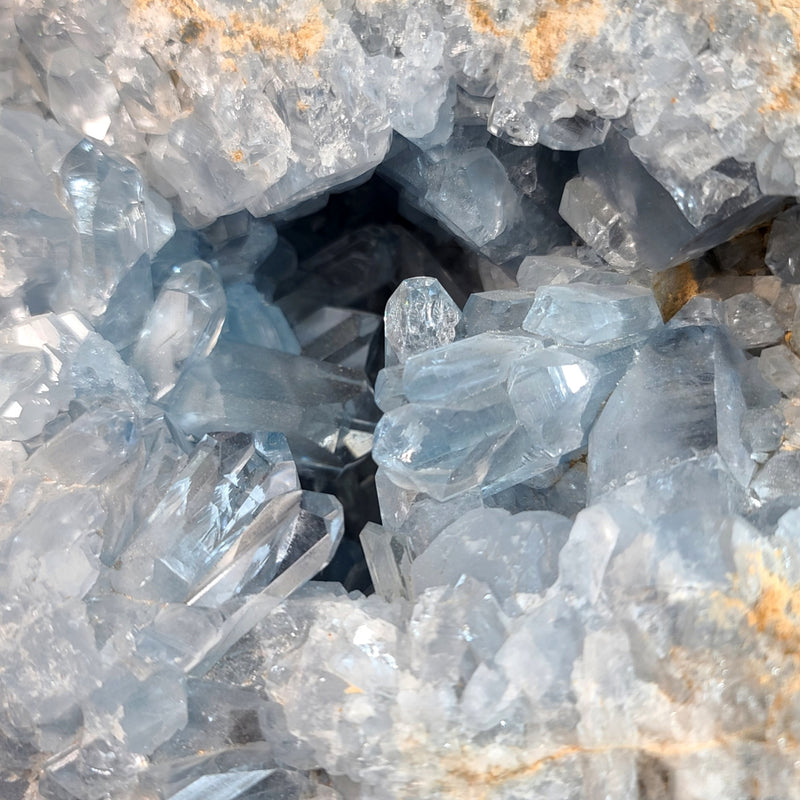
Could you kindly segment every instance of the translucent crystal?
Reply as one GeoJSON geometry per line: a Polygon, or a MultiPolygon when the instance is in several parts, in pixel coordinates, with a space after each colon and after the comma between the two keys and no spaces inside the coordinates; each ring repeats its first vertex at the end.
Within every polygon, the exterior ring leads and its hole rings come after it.
{"type": "Polygon", "coordinates": [[[0,411],[0,435],[7,439],[26,440],[40,433],[46,424],[55,418],[59,411],[65,410],[74,394],[70,365],[70,360],[90,333],[90,329],[78,315],[69,313],[61,315],[39,315],[0,332],[0,351],[4,366],[2,382],[2,407],[0,411]]]}
{"type": "Polygon", "coordinates": [[[691,460],[704,453],[717,452],[740,482],[746,485],[753,471],[753,465],[741,441],[740,428],[744,405],[734,352],[722,334],[714,328],[685,327],[662,332],[652,338],[611,395],[592,430],[589,439],[589,474],[591,495],[596,497],[608,490],[669,465],[691,460]]]}
{"type": "Polygon", "coordinates": [[[142,374],[156,399],[161,398],[174,387],[185,363],[194,357],[205,357],[215,346],[224,321],[226,309],[226,297],[219,280],[210,265],[202,261],[191,261],[178,266],[161,288],[134,347],[132,361],[142,374]]]}
{"type": "Polygon", "coordinates": [[[476,489],[457,495],[442,502],[422,492],[405,488],[394,481],[390,472],[379,466],[375,479],[381,515],[385,529],[407,534],[415,552],[422,552],[442,529],[468,511],[482,506],[481,492],[476,489]]]}
{"type": "Polygon", "coordinates": [[[120,351],[125,350],[135,343],[150,311],[154,301],[154,291],[150,258],[144,254],[122,278],[110,298],[103,315],[96,325],[97,331],[120,351]]]}
{"type": "Polygon", "coordinates": [[[376,593],[389,602],[402,598],[409,600],[414,595],[411,583],[411,564],[415,556],[414,550],[407,536],[391,532],[374,523],[368,523],[361,532],[359,538],[363,548],[369,571],[376,593]]]}
{"type": "Polygon", "coordinates": [[[768,245],[765,261],[770,270],[784,281],[791,284],[800,283],[800,226],[800,208],[794,206],[779,214],[773,221],[769,236],[768,245]]]}
{"type": "Polygon", "coordinates": [[[502,604],[518,593],[542,593],[556,581],[559,552],[566,542],[570,527],[569,521],[559,515],[544,511],[526,511],[513,516],[501,509],[478,509],[467,513],[444,529],[412,564],[411,573],[415,592],[420,593],[428,587],[456,584],[464,574],[487,584],[502,604]],[[523,573],[514,567],[520,560],[527,566],[523,573]]]}
{"type": "Polygon", "coordinates": [[[586,267],[577,259],[566,256],[551,256],[528,256],[523,260],[518,269],[516,277],[519,287],[527,291],[534,291],[541,286],[552,285],[562,285],[575,281],[586,271],[586,267]]]}
{"type": "Polygon", "coordinates": [[[800,496],[800,454],[793,451],[781,451],[774,454],[754,477],[751,486],[758,498],[763,501],[770,500],[784,496],[800,496]]]}
{"type": "Polygon", "coordinates": [[[464,308],[463,317],[466,335],[471,336],[488,331],[517,331],[521,329],[522,323],[529,311],[534,300],[533,293],[503,290],[485,292],[472,294],[464,308]]]}
{"type": "Polygon", "coordinates": [[[583,442],[586,423],[583,418],[599,376],[599,371],[591,363],[570,354],[548,349],[528,355],[518,361],[509,377],[508,394],[518,419],[529,433],[533,446],[555,459],[578,448],[583,442]]]}
{"type": "Polygon", "coordinates": [[[744,348],[763,347],[776,344],[784,338],[785,331],[776,318],[774,313],[766,301],[761,298],[748,294],[734,296],[724,301],[726,322],[736,342],[744,348]]]}
{"type": "MultiPolygon", "coordinates": [[[[344,453],[346,446],[341,441],[351,429],[370,433],[374,424],[374,407],[363,374],[346,368],[251,345],[220,340],[209,358],[189,364],[169,398],[169,415],[184,432],[197,436],[216,431],[247,432],[277,428],[286,434],[297,458],[318,456],[320,450],[327,454],[344,453]]],[[[352,456],[342,455],[350,461],[352,456]]]]}
{"type": "Polygon", "coordinates": [[[245,588],[249,595],[240,603],[229,604],[225,609],[225,619],[219,627],[203,640],[196,643],[179,662],[186,673],[204,674],[227,650],[288,596],[322,570],[332,558],[342,538],[344,526],[342,506],[334,496],[304,491],[281,496],[296,501],[292,514],[272,520],[274,550],[267,554],[266,565],[250,579],[245,588]]]}
{"type": "Polygon", "coordinates": [[[97,316],[105,310],[110,297],[125,274],[143,254],[151,256],[169,240],[175,229],[170,208],[165,201],[145,184],[140,174],[133,166],[115,161],[90,142],[84,141],[66,156],[60,169],[68,205],[79,235],[68,278],[59,282],[52,295],[53,307],[58,310],[75,309],[89,317],[97,316]]]}
{"type": "Polygon", "coordinates": [[[386,367],[380,371],[376,377],[374,389],[376,404],[383,412],[387,412],[401,405],[407,401],[403,392],[403,379],[404,371],[402,365],[397,365],[390,367],[386,367]]]}
{"type": "Polygon", "coordinates": [[[177,731],[182,729],[188,722],[185,692],[182,681],[178,676],[161,673],[151,677],[126,699],[121,723],[128,745],[133,752],[150,753],[160,744],[168,739],[177,731]]]}
{"type": "Polygon", "coordinates": [[[698,326],[709,325],[720,325],[725,323],[725,307],[720,301],[710,297],[695,295],[669,320],[670,327],[698,326]]]}
{"type": "Polygon", "coordinates": [[[596,603],[601,589],[606,568],[615,548],[621,528],[612,515],[601,506],[593,506],[578,513],[569,535],[569,539],[560,550],[558,557],[558,579],[563,589],[585,597],[591,603],[596,603]]]}
{"type": "Polygon", "coordinates": [[[634,341],[651,330],[661,326],[661,315],[651,291],[635,286],[598,286],[582,283],[573,283],[567,286],[546,286],[537,290],[535,300],[523,324],[524,329],[545,338],[551,338],[561,345],[584,346],[599,345],[621,347],[634,341]]]}
{"type": "Polygon", "coordinates": [[[626,141],[617,135],[607,138],[605,145],[583,152],[579,158],[579,176],[566,183],[559,212],[569,225],[610,264],[628,270],[642,264],[655,269],[668,267],[696,232],[681,213],[665,189],[658,184],[629,150],[626,141]]]}
{"type": "Polygon", "coordinates": [[[479,248],[498,238],[519,214],[519,200],[500,161],[483,146],[472,146],[467,133],[445,145],[422,152],[413,147],[386,162],[383,168],[390,177],[404,186],[412,197],[414,202],[456,234],[479,248]]]}
{"type": "Polygon", "coordinates": [[[506,398],[508,391],[506,385],[514,365],[540,347],[537,341],[529,337],[492,333],[482,333],[411,356],[405,363],[402,379],[403,396],[409,401],[429,405],[444,405],[466,409],[483,407],[506,398]]]}
{"type": "Polygon", "coordinates": [[[213,248],[208,260],[218,272],[224,284],[252,280],[254,273],[274,251],[278,243],[278,235],[274,225],[266,220],[254,218],[246,212],[241,212],[232,216],[221,218],[203,231],[205,238],[213,248]]]}
{"type": "MultiPolygon", "coordinates": [[[[237,593],[262,568],[271,546],[256,533],[263,525],[257,519],[271,499],[299,490],[296,471],[285,438],[276,434],[238,435],[218,434],[203,439],[162,500],[137,532],[113,581],[114,586],[127,593],[218,606],[237,593]]],[[[267,526],[262,535],[271,536],[276,532],[267,526]]]]}
{"type": "Polygon", "coordinates": [[[111,124],[111,115],[119,101],[117,93],[101,61],[75,48],[66,48],[53,55],[48,76],[48,99],[53,113],[60,122],[79,129],[86,136],[101,140],[105,137],[111,124]],[[87,116],[86,109],[92,109],[87,116]]]}
{"type": "Polygon", "coordinates": [[[778,449],[783,439],[783,435],[786,424],[784,416],[779,410],[774,408],[760,409],[746,409],[742,419],[741,431],[743,442],[750,452],[753,460],[762,463],[767,459],[768,455],[778,449]]]}
{"type": "Polygon", "coordinates": [[[502,446],[515,430],[516,418],[510,405],[506,401],[475,410],[437,408],[409,403],[387,413],[378,423],[372,457],[379,465],[387,468],[403,487],[420,491],[442,500],[481,484],[489,475],[493,460],[502,446]]]}
{"type": "Polygon", "coordinates": [[[384,318],[386,345],[386,364],[403,363],[411,356],[452,341],[456,338],[456,328],[461,319],[461,312],[437,280],[432,278],[413,278],[405,280],[387,302],[384,318]]]}
{"type": "Polygon", "coordinates": [[[766,379],[786,396],[791,398],[800,396],[800,360],[786,345],[778,345],[763,350],[758,361],[758,366],[761,373],[766,379]]]}
{"type": "Polygon", "coordinates": [[[257,290],[250,283],[235,283],[224,289],[227,306],[223,336],[232,341],[237,341],[289,353],[299,354],[301,348],[296,336],[280,308],[276,305],[267,303],[257,290]]]}

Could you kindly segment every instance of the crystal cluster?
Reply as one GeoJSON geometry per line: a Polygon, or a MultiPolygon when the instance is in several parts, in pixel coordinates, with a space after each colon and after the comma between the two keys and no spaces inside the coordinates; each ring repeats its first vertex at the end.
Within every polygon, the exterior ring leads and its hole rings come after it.
{"type": "Polygon", "coordinates": [[[0,799],[5,800],[394,800],[428,798],[491,800],[797,800],[800,751],[800,193],[800,13],[795,0],[296,0],[0,0],[0,799]]]}

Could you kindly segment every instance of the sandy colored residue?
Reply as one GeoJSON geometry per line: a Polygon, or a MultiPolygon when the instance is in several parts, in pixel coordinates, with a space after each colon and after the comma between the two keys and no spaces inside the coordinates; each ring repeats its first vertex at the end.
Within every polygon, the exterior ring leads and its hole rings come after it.
{"type": "MultiPolygon", "coordinates": [[[[743,655],[742,674],[765,691],[769,703],[761,722],[754,727],[715,732],[715,737],[697,740],[637,738],[593,747],[569,744],[544,752],[513,750],[483,752],[478,748],[466,747],[460,752],[444,759],[443,766],[447,777],[441,783],[441,795],[469,800],[489,800],[497,786],[527,780],[541,771],[578,757],[610,754],[616,752],[633,752],[665,762],[721,748],[728,748],[744,741],[760,741],[763,747],[786,753],[800,748],[788,729],[800,692],[800,586],[790,582],[780,567],[782,553],[775,551],[767,561],[763,552],[755,551],[748,555],[745,575],[733,577],[729,592],[714,592],[709,612],[716,625],[741,631],[742,645],[751,655],[743,655]]],[[[703,696],[713,692],[720,680],[724,662],[711,646],[706,651],[673,647],[669,655],[667,668],[674,673],[688,694],[684,698],[670,697],[677,706],[703,702],[703,696]]]]}
{"type": "MultiPolygon", "coordinates": [[[[222,15],[213,14],[198,0],[133,0],[131,7],[131,17],[133,21],[146,26],[154,20],[154,15],[161,13],[179,22],[181,39],[185,43],[201,43],[216,47],[226,56],[226,69],[230,70],[230,56],[251,50],[265,51],[303,61],[318,52],[323,45],[327,31],[319,6],[315,7],[299,25],[276,19],[267,19],[257,11],[247,16],[239,12],[222,15]]],[[[150,35],[157,38],[156,32],[151,30],[150,35]]]]}
{"type": "MultiPolygon", "coordinates": [[[[758,597],[746,614],[746,621],[750,627],[767,639],[767,653],[778,651],[784,658],[773,658],[772,668],[764,667],[764,684],[770,688],[771,700],[767,715],[765,735],[770,738],[778,738],[787,745],[797,748],[798,744],[790,729],[792,720],[791,710],[796,703],[800,694],[800,586],[789,583],[786,576],[765,565],[763,555],[759,554],[751,563],[748,574],[757,578],[760,586],[758,597]]],[[[782,553],[775,551],[775,558],[779,563],[782,553]]]]}
{"type": "Polygon", "coordinates": [[[800,0],[758,0],[762,10],[772,14],[777,14],[783,17],[788,23],[794,37],[796,45],[800,48],[800,0]]]}
{"type": "MultiPolygon", "coordinates": [[[[472,787],[480,792],[488,792],[489,788],[529,777],[550,765],[579,754],[582,750],[577,746],[565,746],[553,752],[527,761],[523,760],[517,765],[505,767],[485,765],[478,754],[473,752],[469,748],[446,764],[448,776],[457,785],[472,787]]],[[[472,793],[470,797],[484,797],[483,793],[476,795],[472,793]]]]}
{"type": "Polygon", "coordinates": [[[324,42],[326,30],[318,9],[313,12],[297,29],[287,31],[259,20],[247,19],[237,12],[232,13],[228,19],[227,32],[221,37],[222,49],[231,52],[239,52],[249,44],[256,50],[261,51],[265,50],[288,53],[294,60],[302,61],[319,51],[324,42]]]}
{"type": "MultiPolygon", "coordinates": [[[[775,83],[770,86],[771,99],[759,108],[760,113],[796,111],[800,108],[800,51],[795,57],[798,68],[789,78],[775,83]]],[[[800,50],[800,0],[755,0],[759,13],[780,16],[786,21],[793,36],[796,47],[800,50]]]]}
{"type": "Polygon", "coordinates": [[[599,746],[565,745],[543,755],[534,755],[526,760],[524,751],[513,752],[509,749],[504,751],[504,756],[519,759],[517,764],[505,766],[487,764],[487,760],[503,751],[499,749],[490,754],[468,746],[461,754],[443,759],[446,775],[437,786],[437,797],[457,798],[461,800],[490,800],[495,796],[499,787],[529,780],[538,773],[577,758],[596,756],[605,756],[623,752],[649,756],[658,762],[716,750],[735,743],[736,737],[719,736],[708,740],[690,741],[668,741],[648,740],[614,743],[599,746]]]}
{"type": "Polygon", "coordinates": [[[523,45],[530,56],[530,64],[534,77],[539,81],[545,81],[552,77],[558,56],[568,41],[578,39],[588,39],[596,37],[606,17],[606,7],[603,0],[551,0],[540,14],[532,27],[526,31],[522,38],[523,45]]]}
{"type": "Polygon", "coordinates": [[[481,34],[489,34],[499,37],[506,37],[510,35],[509,31],[497,25],[485,5],[479,0],[467,0],[467,13],[473,28],[477,32],[481,34]]]}
{"type": "Polygon", "coordinates": [[[711,710],[721,702],[720,686],[738,687],[743,695],[752,690],[754,700],[764,700],[762,713],[743,719],[741,727],[723,723],[711,727],[701,726],[695,739],[680,727],[645,724],[641,729],[634,726],[629,735],[592,745],[569,740],[544,744],[539,736],[529,746],[448,742],[447,751],[433,750],[428,739],[411,737],[401,743],[402,759],[409,763],[419,762],[421,774],[435,763],[438,775],[425,777],[425,784],[410,784],[402,797],[434,797],[451,800],[489,800],[519,785],[517,792],[530,791],[538,776],[546,782],[548,770],[573,769],[584,759],[627,753],[670,769],[681,759],[753,743],[786,759],[792,753],[800,759],[800,744],[791,733],[800,696],[800,585],[793,584],[783,571],[783,553],[755,548],[743,556],[743,571],[731,577],[727,589],[708,593],[702,615],[724,634],[722,640],[737,639],[740,651],[732,665],[730,652],[720,651],[711,637],[707,646],[673,646],[663,658],[664,681],[656,687],[668,704],[662,708],[680,713],[689,708],[706,706],[711,710]]]}
{"type": "Polygon", "coordinates": [[[665,322],[669,321],[690,299],[699,293],[700,288],[691,262],[687,262],[661,272],[656,275],[653,282],[653,290],[655,298],[665,322]]]}
{"type": "Polygon", "coordinates": [[[775,84],[770,87],[770,91],[772,95],[772,99],[768,102],[762,105],[759,109],[760,113],[771,112],[783,112],[792,110],[797,108],[800,101],[800,72],[795,72],[785,85],[775,84]]]}
{"type": "Polygon", "coordinates": [[[792,584],[777,566],[782,560],[782,554],[778,549],[771,553],[770,560],[774,560],[774,565],[767,565],[763,551],[755,550],[747,555],[746,573],[733,576],[730,593],[715,592],[713,596],[712,617],[716,623],[722,626],[736,625],[741,620],[754,632],[761,636],[762,649],[773,656],[786,656],[800,668],[800,585],[792,584]],[[754,583],[753,590],[748,591],[747,584],[754,583]]]}
{"type": "MultiPolygon", "coordinates": [[[[789,583],[784,575],[777,574],[766,566],[762,557],[753,558],[749,573],[757,578],[760,586],[758,596],[746,615],[747,623],[760,633],[765,634],[789,656],[796,658],[800,656],[800,587],[789,583]]],[[[776,558],[780,557],[780,553],[776,553],[776,558]]]]}
{"type": "Polygon", "coordinates": [[[544,0],[533,19],[518,24],[513,28],[499,26],[492,13],[491,0],[466,0],[466,12],[472,26],[477,33],[506,39],[517,40],[528,55],[532,73],[536,80],[542,82],[551,78],[554,73],[557,59],[563,49],[569,42],[596,37],[607,15],[606,0],[544,0]]]}

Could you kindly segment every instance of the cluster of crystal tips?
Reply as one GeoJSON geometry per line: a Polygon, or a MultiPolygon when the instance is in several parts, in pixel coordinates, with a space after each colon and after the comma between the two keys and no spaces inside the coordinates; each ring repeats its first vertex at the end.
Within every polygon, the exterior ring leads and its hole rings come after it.
{"type": "Polygon", "coordinates": [[[494,320],[495,330],[463,336],[459,316],[450,327],[442,324],[439,310],[453,303],[439,283],[430,279],[407,279],[387,303],[386,323],[389,346],[385,375],[376,388],[376,400],[386,411],[377,428],[373,457],[394,483],[406,490],[420,491],[441,502],[478,486],[486,496],[550,471],[571,455],[579,456],[593,421],[632,353],[629,347],[663,325],[651,291],[638,286],[575,284],[540,287],[533,297],[521,291],[518,299],[529,307],[522,321],[506,314],[494,320]]]}
{"type": "Polygon", "coordinates": [[[113,580],[115,590],[126,593],[139,592],[167,601],[218,607],[241,592],[251,579],[263,571],[275,574],[282,533],[273,523],[283,515],[269,511],[278,497],[286,499],[290,508],[300,491],[295,465],[283,434],[220,434],[201,438],[188,462],[134,537],[113,580]]]}
{"type": "MultiPolygon", "coordinates": [[[[344,521],[341,506],[335,497],[301,490],[295,465],[284,435],[275,433],[237,434],[221,433],[203,437],[155,509],[137,530],[109,579],[112,591],[193,607],[222,610],[224,616],[239,614],[263,594],[280,599],[310,579],[328,563],[341,539],[344,521]]],[[[204,644],[195,641],[191,659],[198,660],[204,644]]],[[[233,626],[228,618],[214,634],[215,644],[219,633],[233,626]]]]}
{"type": "Polygon", "coordinates": [[[212,434],[200,440],[188,458],[169,445],[158,425],[155,440],[132,412],[115,411],[102,405],[83,414],[40,447],[7,489],[10,501],[3,518],[21,538],[4,540],[4,597],[14,614],[3,614],[4,627],[27,621],[28,631],[3,647],[2,685],[7,708],[26,707],[16,724],[58,725],[59,732],[49,746],[65,745],[80,730],[81,718],[95,718],[94,736],[99,738],[76,751],[66,749],[51,763],[51,781],[69,780],[72,768],[86,769],[94,747],[110,747],[129,758],[151,753],[186,724],[185,675],[205,672],[268,612],[327,565],[341,540],[344,523],[342,507],[335,497],[301,490],[294,461],[283,433],[212,434]],[[17,670],[30,659],[46,658],[66,653],[59,682],[48,675],[17,670]],[[40,588],[34,593],[24,590],[28,565],[22,572],[14,562],[39,565],[40,588]],[[46,646],[35,619],[50,619],[46,646]],[[50,535],[47,520],[58,520],[59,536],[50,535]],[[36,508],[25,511],[33,487],[36,508]],[[73,616],[73,623],[63,629],[58,621],[73,616]],[[152,480],[165,485],[154,494],[152,480]],[[106,526],[105,540],[97,531],[106,526]]]}

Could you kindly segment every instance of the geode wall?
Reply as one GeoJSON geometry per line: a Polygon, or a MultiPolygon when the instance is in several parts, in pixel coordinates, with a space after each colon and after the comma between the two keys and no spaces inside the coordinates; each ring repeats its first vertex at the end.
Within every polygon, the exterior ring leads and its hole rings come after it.
{"type": "Polygon", "coordinates": [[[795,0],[332,0],[290,3],[210,0],[0,0],[0,799],[5,800],[392,800],[449,797],[494,800],[789,800],[800,797],[796,776],[800,749],[800,214],[794,198],[800,191],[800,8],[795,0]]]}

